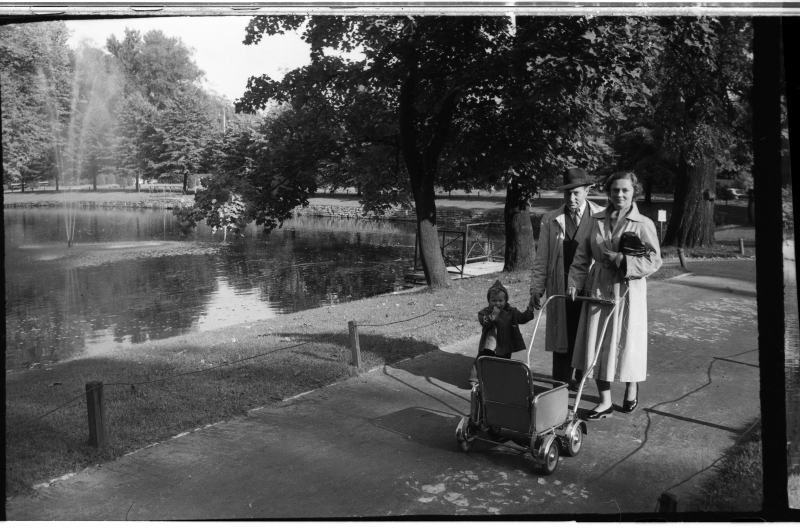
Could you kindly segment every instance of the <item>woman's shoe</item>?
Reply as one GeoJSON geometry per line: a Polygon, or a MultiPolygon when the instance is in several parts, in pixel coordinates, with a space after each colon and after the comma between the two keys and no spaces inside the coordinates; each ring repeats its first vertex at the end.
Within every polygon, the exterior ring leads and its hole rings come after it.
{"type": "Polygon", "coordinates": [[[609,408],[602,411],[594,410],[587,413],[585,417],[586,421],[596,421],[613,415],[613,404],[609,408]]]}
{"type": "Polygon", "coordinates": [[[627,413],[631,413],[637,408],[638,404],[638,395],[639,391],[638,382],[636,383],[637,393],[636,397],[632,400],[623,400],[622,412],[627,413]]]}

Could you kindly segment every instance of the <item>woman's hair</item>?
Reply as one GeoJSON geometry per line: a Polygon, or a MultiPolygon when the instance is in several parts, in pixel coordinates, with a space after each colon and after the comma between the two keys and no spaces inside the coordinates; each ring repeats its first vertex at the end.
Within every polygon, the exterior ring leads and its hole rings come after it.
{"type": "Polygon", "coordinates": [[[610,194],[612,185],[616,180],[624,180],[626,179],[631,181],[633,188],[633,200],[637,199],[641,192],[642,188],[636,175],[631,171],[618,171],[609,176],[604,182],[603,189],[608,196],[610,194]]]}

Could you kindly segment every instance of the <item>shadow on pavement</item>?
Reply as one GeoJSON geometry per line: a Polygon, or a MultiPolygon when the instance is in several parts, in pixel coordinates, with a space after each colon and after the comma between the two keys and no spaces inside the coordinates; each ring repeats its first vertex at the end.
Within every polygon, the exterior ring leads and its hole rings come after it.
{"type": "Polygon", "coordinates": [[[447,412],[438,411],[421,407],[411,407],[369,420],[370,424],[407,438],[412,441],[435,449],[453,452],[458,452],[459,450],[454,433],[460,419],[459,415],[447,412]]]}
{"type": "Polygon", "coordinates": [[[467,382],[474,359],[458,353],[450,353],[439,350],[427,354],[425,366],[420,366],[414,363],[399,363],[393,368],[401,369],[415,376],[423,377],[427,380],[435,379],[442,382],[456,387],[460,389],[469,390],[472,386],[467,382]]]}
{"type": "MultiPolygon", "coordinates": [[[[455,430],[462,416],[420,407],[411,407],[370,420],[370,424],[393,433],[430,448],[455,453],[461,453],[455,438],[455,430]]],[[[500,445],[495,444],[480,436],[473,447],[472,455],[483,458],[498,468],[513,471],[519,470],[533,472],[537,469],[535,463],[527,453],[527,449],[510,442],[500,445]]],[[[464,454],[465,464],[472,456],[464,454]]]]}
{"type": "MultiPolygon", "coordinates": [[[[655,409],[663,406],[681,401],[709,386],[714,382],[712,372],[715,362],[722,360],[728,360],[758,350],[754,349],[723,357],[716,357],[711,360],[706,371],[707,382],[674,399],[658,403],[642,410],[647,417],[642,443],[627,455],[611,465],[602,473],[593,479],[590,484],[597,482],[621,464],[643,449],[648,444],[652,422],[652,415],[663,415],[683,421],[722,429],[730,433],[729,436],[738,444],[747,433],[751,431],[760,420],[750,425],[743,425],[738,428],[730,428],[692,418],[669,414],[655,409]]],[[[663,492],[667,492],[685,483],[707,470],[724,457],[719,458],[707,466],[678,483],[671,486],[663,492]]]]}

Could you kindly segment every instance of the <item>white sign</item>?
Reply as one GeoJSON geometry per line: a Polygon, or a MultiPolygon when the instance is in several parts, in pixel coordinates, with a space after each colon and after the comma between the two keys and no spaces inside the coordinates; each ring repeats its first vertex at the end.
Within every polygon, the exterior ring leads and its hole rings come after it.
{"type": "Polygon", "coordinates": [[[666,216],[666,210],[658,210],[658,222],[665,222],[667,221],[666,216]]]}

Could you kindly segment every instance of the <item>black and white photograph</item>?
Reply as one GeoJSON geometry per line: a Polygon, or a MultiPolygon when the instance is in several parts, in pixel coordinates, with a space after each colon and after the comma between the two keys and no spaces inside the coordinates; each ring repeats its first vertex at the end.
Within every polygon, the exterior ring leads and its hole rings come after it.
{"type": "Polygon", "coordinates": [[[259,2],[247,4],[0,4],[0,87],[4,226],[5,358],[5,521],[462,521],[679,522],[798,521],[800,512],[800,352],[793,207],[800,199],[792,187],[790,140],[800,101],[795,42],[800,31],[800,3],[468,2],[259,2]]]}

